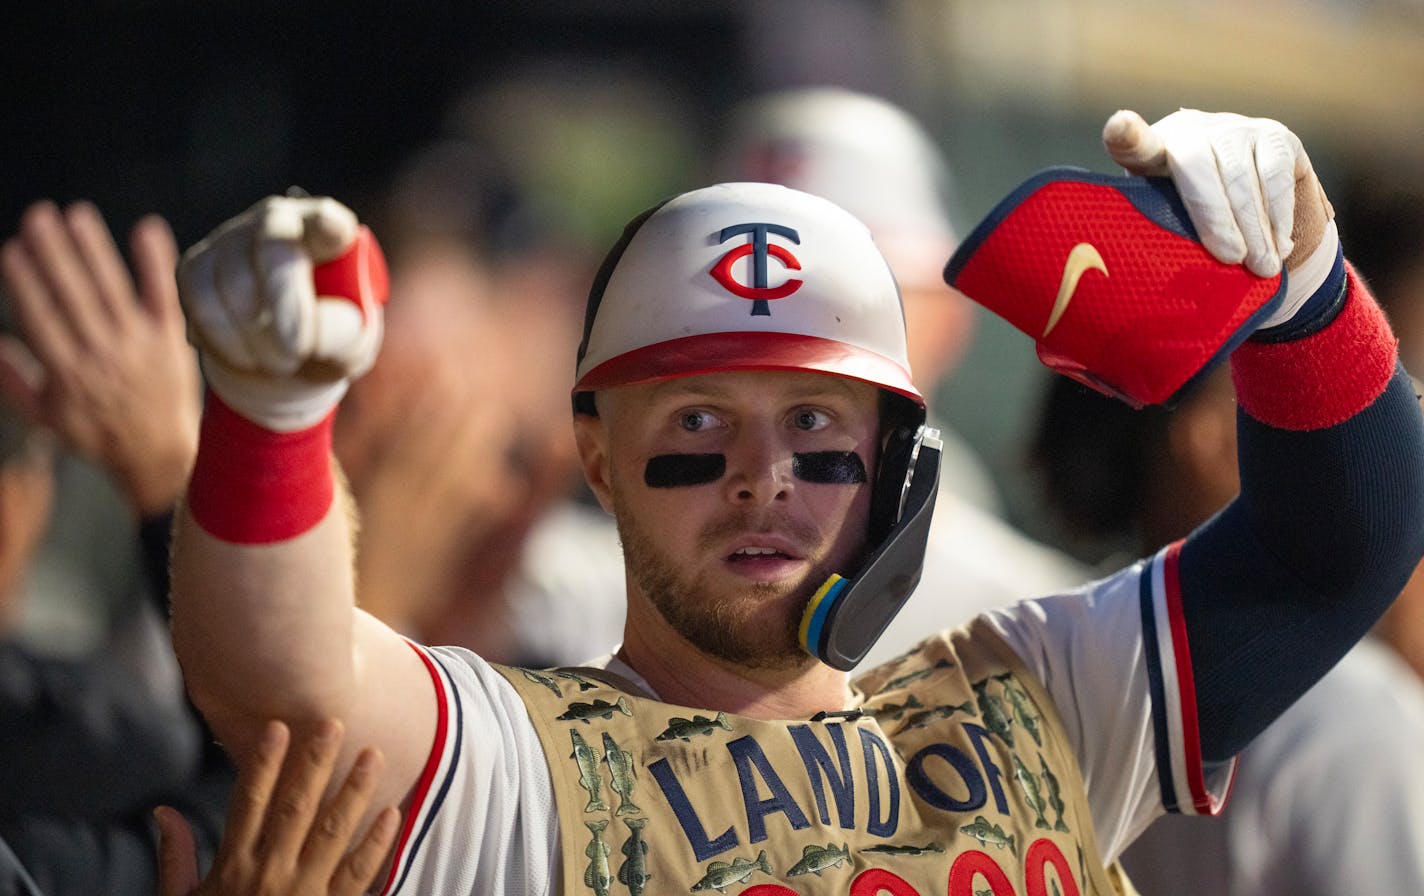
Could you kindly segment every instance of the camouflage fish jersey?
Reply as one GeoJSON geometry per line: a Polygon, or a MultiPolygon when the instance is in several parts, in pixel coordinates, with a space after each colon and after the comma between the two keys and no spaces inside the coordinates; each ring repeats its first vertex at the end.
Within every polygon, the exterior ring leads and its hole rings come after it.
{"type": "Polygon", "coordinates": [[[1116,869],[1101,868],[1080,772],[1055,711],[1037,681],[992,631],[978,623],[928,640],[915,651],[856,680],[854,706],[829,708],[819,720],[764,721],[661,702],[621,691],[593,671],[500,669],[527,704],[550,768],[560,820],[564,895],[712,893],[796,896],[878,893],[931,896],[958,896],[1052,893],[1101,896],[1132,891],[1116,869]]]}

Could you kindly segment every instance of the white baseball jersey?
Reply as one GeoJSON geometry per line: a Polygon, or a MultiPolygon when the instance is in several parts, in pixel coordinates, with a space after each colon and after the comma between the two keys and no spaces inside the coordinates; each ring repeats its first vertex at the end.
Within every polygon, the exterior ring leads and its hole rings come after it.
{"type": "MultiPolygon", "coordinates": [[[[1190,675],[1175,582],[1176,550],[1170,548],[1111,577],[1058,596],[1030,601],[989,613],[994,629],[1011,645],[1052,696],[1080,764],[1103,865],[1114,862],[1128,843],[1166,808],[1187,813],[1216,811],[1228,790],[1235,763],[1205,769],[1198,759],[1190,675]]],[[[430,670],[440,709],[438,730],[427,767],[419,783],[383,894],[441,893],[486,896],[539,896],[558,892],[558,821],[549,770],[533,724],[515,691],[499,673],[474,654],[460,648],[419,648],[430,670]]],[[[640,683],[634,671],[612,660],[606,667],[640,683]]]]}

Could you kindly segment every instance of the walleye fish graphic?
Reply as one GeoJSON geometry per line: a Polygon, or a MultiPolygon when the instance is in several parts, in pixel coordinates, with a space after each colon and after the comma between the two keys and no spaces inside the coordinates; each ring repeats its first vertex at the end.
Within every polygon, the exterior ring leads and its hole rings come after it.
{"type": "Polygon", "coordinates": [[[598,896],[609,896],[612,880],[608,858],[610,854],[609,847],[602,841],[601,834],[608,824],[607,819],[596,822],[585,822],[593,837],[584,851],[591,861],[585,872],[584,883],[598,896]]]}
{"type": "Polygon", "coordinates": [[[803,857],[786,872],[787,876],[796,876],[811,873],[821,876],[822,872],[832,867],[841,867],[844,862],[851,861],[848,844],[844,843],[838,850],[833,843],[824,846],[808,845],[804,848],[803,857]]]}
{"type": "Polygon", "coordinates": [[[889,681],[884,686],[882,691],[888,691],[897,689],[914,682],[928,677],[938,670],[952,668],[954,664],[947,659],[942,658],[932,666],[922,668],[905,674],[889,681]]]}
{"type": "Polygon", "coordinates": [[[1010,747],[1014,746],[1013,734],[1011,728],[1012,721],[1004,709],[1003,698],[987,693],[987,680],[972,685],[977,697],[978,706],[986,727],[1010,747]]]}
{"type": "Polygon", "coordinates": [[[565,679],[576,683],[580,692],[597,689],[600,685],[577,673],[567,670],[560,670],[552,673],[559,678],[565,679]]]}
{"type": "Polygon", "coordinates": [[[901,719],[907,711],[922,708],[923,704],[912,694],[907,697],[904,703],[896,704],[888,704],[877,709],[871,713],[878,721],[895,720],[901,719]]]}
{"type": "Polygon", "coordinates": [[[580,772],[579,785],[589,793],[590,799],[584,811],[591,812],[607,810],[607,806],[601,799],[602,780],[599,771],[600,758],[596,750],[585,741],[576,729],[570,729],[573,746],[573,752],[570,757],[576,760],[580,772]]]}
{"type": "Polygon", "coordinates": [[[973,823],[961,827],[960,831],[979,841],[982,845],[1008,848],[1012,855],[1017,856],[1016,844],[1014,835],[1006,834],[1000,825],[990,823],[983,815],[977,815],[973,823]]]}
{"type": "Polygon", "coordinates": [[[562,697],[562,692],[554,678],[549,675],[539,671],[525,668],[520,668],[521,673],[530,681],[544,686],[553,692],[557,697],[562,697]]]}
{"type": "Polygon", "coordinates": [[[668,727],[655,738],[660,741],[678,739],[689,741],[695,736],[706,736],[711,734],[714,728],[720,728],[732,732],[732,726],[728,723],[724,712],[718,712],[715,717],[710,719],[701,715],[694,715],[691,720],[679,717],[670,718],[668,727]]]}
{"type": "Polygon", "coordinates": [[[612,790],[620,796],[620,804],[615,813],[616,817],[638,813],[642,811],[632,800],[636,774],[633,754],[620,749],[610,734],[605,731],[602,735],[604,754],[603,761],[609,766],[612,790]]]}
{"type": "Polygon", "coordinates": [[[1047,829],[1051,828],[1044,815],[1047,805],[1046,801],[1041,791],[1038,778],[1029,770],[1015,753],[1012,757],[1014,777],[1024,794],[1027,802],[1036,814],[1035,823],[1036,828],[1047,829]]]}
{"type": "Polygon", "coordinates": [[[731,862],[715,861],[709,864],[707,874],[691,887],[692,892],[715,889],[724,894],[728,886],[748,880],[755,871],[760,870],[770,875],[773,871],[767,860],[766,852],[762,849],[755,860],[737,857],[731,862]]]}
{"type": "Polygon", "coordinates": [[[949,718],[958,713],[973,714],[974,706],[973,700],[956,705],[942,705],[918,711],[910,715],[903,726],[896,733],[901,733],[908,730],[923,728],[935,721],[949,718]]]}
{"type": "Polygon", "coordinates": [[[619,712],[630,717],[634,716],[626,697],[619,696],[616,703],[609,703],[601,699],[596,699],[592,703],[576,702],[569,704],[566,712],[556,717],[556,720],[589,722],[594,718],[611,719],[614,712],[619,712]]]}
{"type": "Polygon", "coordinates": [[[1026,693],[1013,683],[1011,679],[1005,679],[1003,683],[1004,694],[1012,709],[1014,718],[1024,730],[1026,730],[1038,746],[1042,747],[1042,736],[1039,728],[1037,716],[1033,713],[1030,701],[1026,693]]]}
{"type": "Polygon", "coordinates": [[[1057,819],[1053,826],[1053,830],[1066,833],[1070,830],[1064,819],[1066,804],[1061,795],[1061,788],[1058,779],[1051,770],[1040,752],[1038,756],[1041,767],[1041,776],[1044,781],[1048,792],[1047,803],[1057,814],[1057,819]]]}
{"type": "Polygon", "coordinates": [[[642,839],[642,831],[648,822],[644,817],[624,820],[630,831],[630,837],[622,844],[620,852],[627,857],[618,870],[617,880],[629,889],[630,896],[643,896],[646,885],[651,878],[647,871],[647,860],[648,844],[642,839]]]}

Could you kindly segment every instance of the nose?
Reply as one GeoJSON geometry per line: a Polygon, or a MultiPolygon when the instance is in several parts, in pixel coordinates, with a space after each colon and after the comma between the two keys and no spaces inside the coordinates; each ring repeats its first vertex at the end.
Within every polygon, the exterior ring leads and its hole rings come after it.
{"type": "Polygon", "coordinates": [[[793,451],[779,439],[775,426],[740,426],[727,446],[727,474],[724,481],[727,501],[738,504],[759,506],[789,499],[793,490],[792,461],[793,451]]]}

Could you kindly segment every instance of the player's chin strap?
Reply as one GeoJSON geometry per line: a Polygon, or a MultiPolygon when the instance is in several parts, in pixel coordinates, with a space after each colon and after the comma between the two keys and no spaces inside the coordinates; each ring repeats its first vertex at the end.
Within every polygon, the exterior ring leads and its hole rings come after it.
{"type": "Polygon", "coordinates": [[[839,670],[848,670],[858,664],[909,597],[920,580],[928,533],[938,488],[942,444],[938,430],[921,425],[900,446],[888,446],[881,461],[889,475],[878,477],[877,487],[898,489],[888,530],[853,580],[833,573],[809,601],[798,630],[801,647],[821,661],[839,670]]]}

